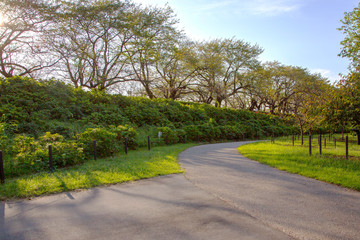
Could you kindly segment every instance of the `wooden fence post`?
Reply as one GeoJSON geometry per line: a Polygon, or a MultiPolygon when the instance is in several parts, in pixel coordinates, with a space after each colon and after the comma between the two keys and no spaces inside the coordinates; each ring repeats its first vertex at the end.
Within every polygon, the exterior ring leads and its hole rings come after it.
{"type": "Polygon", "coordinates": [[[93,142],[93,146],[94,160],[97,160],[97,154],[96,145],[97,143],[95,139],[93,142]]]}
{"type": "Polygon", "coordinates": [[[348,148],[348,136],[346,136],[345,139],[345,146],[346,158],[347,160],[349,156],[348,151],[349,153],[348,148]]]}
{"type": "Polygon", "coordinates": [[[312,142],[311,138],[311,134],[309,134],[309,156],[313,155],[312,154],[312,148],[311,144],[312,142]]]}
{"type": "Polygon", "coordinates": [[[50,172],[53,172],[53,158],[52,149],[52,145],[50,145],[48,146],[49,160],[49,168],[50,172]]]}
{"type": "Polygon", "coordinates": [[[0,153],[0,178],[1,184],[4,184],[5,182],[4,168],[3,165],[3,155],[1,150],[0,153]]]}
{"type": "Polygon", "coordinates": [[[125,149],[125,154],[128,154],[128,142],[126,136],[125,138],[125,143],[124,141],[125,149]]]}

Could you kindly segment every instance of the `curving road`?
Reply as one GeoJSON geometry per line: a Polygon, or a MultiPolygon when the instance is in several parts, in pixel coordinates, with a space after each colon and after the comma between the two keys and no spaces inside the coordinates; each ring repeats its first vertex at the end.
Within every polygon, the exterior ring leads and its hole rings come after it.
{"type": "Polygon", "coordinates": [[[180,153],[179,160],[187,173],[162,177],[129,183],[96,188],[79,192],[70,192],[23,201],[11,202],[0,202],[0,239],[22,240],[43,239],[209,239],[360,239],[360,193],[274,169],[242,157],[236,149],[242,142],[196,146],[180,153]]]}
{"type": "Polygon", "coordinates": [[[225,144],[205,145],[189,149],[180,155],[181,164],[186,170],[186,178],[196,186],[235,207],[247,213],[263,223],[287,234],[297,239],[360,239],[360,192],[350,190],[315,180],[277,170],[240,156],[236,148],[243,143],[223,143],[225,144]]]}

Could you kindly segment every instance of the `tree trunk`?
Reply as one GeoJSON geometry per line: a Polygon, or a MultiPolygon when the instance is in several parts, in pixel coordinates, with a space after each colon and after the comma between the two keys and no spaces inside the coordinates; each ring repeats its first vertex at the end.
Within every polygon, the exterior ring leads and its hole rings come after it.
{"type": "Polygon", "coordinates": [[[221,106],[221,104],[223,100],[222,98],[217,98],[215,103],[215,107],[220,108],[221,106]]]}
{"type": "Polygon", "coordinates": [[[156,98],[152,91],[151,90],[149,85],[148,84],[144,84],[143,82],[143,85],[145,89],[146,93],[150,99],[152,99],[156,98]]]}

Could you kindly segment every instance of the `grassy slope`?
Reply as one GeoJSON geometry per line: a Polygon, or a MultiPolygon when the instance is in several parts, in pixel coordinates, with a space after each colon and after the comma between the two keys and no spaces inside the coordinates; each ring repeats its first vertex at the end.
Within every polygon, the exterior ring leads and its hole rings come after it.
{"type": "Polygon", "coordinates": [[[301,147],[300,145],[293,147],[291,141],[278,141],[274,144],[267,142],[261,142],[240,146],[238,149],[240,153],[249,158],[285,171],[302,175],[353,189],[360,190],[360,163],[359,158],[360,154],[359,147],[354,145],[350,147],[350,160],[346,160],[344,156],[344,143],[338,143],[336,148],[328,146],[323,152],[322,156],[319,155],[318,147],[314,139],[313,146],[314,144],[313,154],[310,158],[307,146],[301,147]]]}
{"type": "Polygon", "coordinates": [[[164,175],[183,172],[177,161],[177,155],[184,150],[195,144],[179,144],[176,145],[153,148],[150,152],[146,149],[132,151],[126,156],[122,155],[116,157],[89,161],[82,165],[57,171],[54,173],[44,173],[12,179],[6,180],[6,184],[0,186],[0,200],[19,198],[23,198],[60,192],[78,189],[84,189],[101,185],[117,183],[153,177],[160,175],[164,175]]]}

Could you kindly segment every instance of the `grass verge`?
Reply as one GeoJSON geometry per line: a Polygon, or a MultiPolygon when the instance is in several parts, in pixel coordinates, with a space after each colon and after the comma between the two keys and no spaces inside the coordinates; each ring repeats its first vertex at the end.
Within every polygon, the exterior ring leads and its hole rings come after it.
{"type": "Polygon", "coordinates": [[[345,151],[339,149],[339,145],[336,150],[334,149],[323,149],[323,152],[321,156],[315,148],[311,157],[309,155],[308,147],[294,146],[288,141],[278,141],[274,145],[269,142],[258,142],[240,146],[238,149],[241,154],[246,157],[287,172],[293,173],[339,185],[345,187],[357,190],[360,190],[360,162],[357,156],[359,151],[353,151],[354,156],[347,160],[345,158],[342,154],[334,154],[334,152],[341,153],[345,151]]]}
{"type": "Polygon", "coordinates": [[[177,161],[178,154],[184,150],[195,144],[179,144],[175,145],[158,147],[152,148],[150,152],[147,149],[132,151],[127,155],[122,155],[114,157],[89,161],[81,165],[56,171],[53,173],[43,173],[11,179],[6,179],[6,183],[0,186],[0,200],[5,200],[31,197],[79,189],[85,189],[97,186],[124,182],[164,175],[184,172],[183,171],[177,161]]]}

